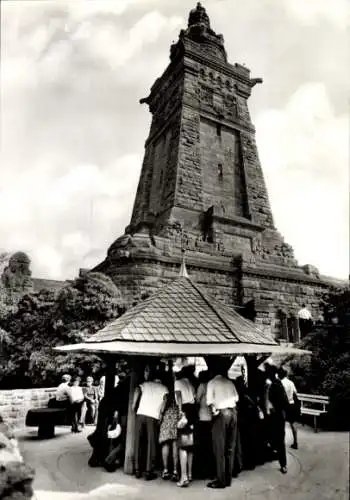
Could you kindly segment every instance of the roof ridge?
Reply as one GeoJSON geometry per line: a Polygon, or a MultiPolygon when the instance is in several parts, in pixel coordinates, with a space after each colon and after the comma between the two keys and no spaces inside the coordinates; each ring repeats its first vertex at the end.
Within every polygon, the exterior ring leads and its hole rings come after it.
{"type": "Polygon", "coordinates": [[[208,299],[205,294],[198,285],[193,282],[190,278],[187,278],[192,285],[197,291],[201,296],[203,299],[207,304],[214,312],[217,315],[227,328],[233,335],[237,342],[239,342],[239,340],[236,335],[236,334],[231,327],[222,316],[221,313],[216,310],[213,306],[208,299]]]}
{"type": "MultiPolygon", "coordinates": [[[[254,322],[246,318],[240,314],[233,308],[233,311],[230,311],[231,315],[232,313],[238,315],[239,315],[241,321],[247,326],[251,326],[251,323],[253,323],[256,329],[261,333],[262,337],[266,338],[266,337],[273,341],[274,343],[278,344],[274,338],[273,337],[273,336],[268,334],[259,328],[258,327],[254,322]]],[[[219,302],[214,296],[213,299],[214,304],[218,303],[218,306],[223,308],[227,308],[229,307],[227,304],[219,302]]]]}
{"type": "MultiPolygon", "coordinates": [[[[232,306],[232,310],[227,304],[221,302],[213,296],[211,296],[211,302],[208,298],[205,291],[197,284],[195,284],[189,277],[189,279],[194,287],[200,294],[205,301],[229,329],[232,334],[236,337],[239,342],[241,341],[239,337],[238,338],[231,326],[226,321],[223,317],[221,313],[217,308],[228,309],[228,313],[239,316],[240,321],[244,324],[250,328],[252,322],[240,314],[232,306]]],[[[261,333],[261,337],[266,340],[267,339],[271,340],[274,344],[278,344],[273,337],[267,334],[263,331],[258,328],[254,322],[255,329],[261,333]]]]}

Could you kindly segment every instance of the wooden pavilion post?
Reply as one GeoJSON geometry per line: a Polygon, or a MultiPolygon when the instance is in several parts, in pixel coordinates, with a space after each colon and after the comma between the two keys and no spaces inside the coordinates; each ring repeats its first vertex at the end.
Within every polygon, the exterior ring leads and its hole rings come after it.
{"type": "Polygon", "coordinates": [[[125,453],[124,470],[125,474],[133,475],[134,469],[134,454],[135,432],[135,414],[132,410],[133,396],[139,380],[138,358],[134,357],[130,359],[131,363],[130,383],[129,398],[128,414],[127,423],[127,429],[126,444],[125,453]]]}
{"type": "Polygon", "coordinates": [[[106,364],[105,387],[104,395],[107,396],[112,393],[113,390],[115,386],[115,378],[116,360],[116,356],[114,355],[107,355],[103,357],[106,364]]]}
{"type": "Polygon", "coordinates": [[[256,386],[257,370],[257,355],[255,354],[248,354],[244,356],[246,361],[247,367],[247,379],[248,387],[250,391],[254,391],[256,386]]]}

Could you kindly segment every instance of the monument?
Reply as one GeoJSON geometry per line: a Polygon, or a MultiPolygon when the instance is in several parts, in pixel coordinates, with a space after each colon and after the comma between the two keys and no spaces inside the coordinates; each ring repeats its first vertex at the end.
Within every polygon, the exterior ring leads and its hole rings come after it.
{"type": "Polygon", "coordinates": [[[110,275],[130,305],[144,294],[153,293],[160,285],[177,276],[184,250],[188,272],[194,281],[205,286],[210,293],[227,304],[237,307],[243,315],[256,321],[258,326],[287,341],[297,340],[296,313],[304,302],[316,316],[320,297],[329,287],[329,280],[323,278],[313,266],[299,266],[290,245],[286,243],[275,226],[255,140],[255,131],[248,108],[248,100],[254,87],[263,81],[259,78],[252,78],[249,68],[228,62],[223,36],[215,33],[205,9],[199,2],[189,15],[187,28],[181,31],[177,42],[170,47],[170,63],[160,78],[155,81],[148,96],[139,102],[148,106],[153,118],[145,147],[144,159],[130,223],[122,236],[111,245],[104,261],[93,270],[110,275]]]}

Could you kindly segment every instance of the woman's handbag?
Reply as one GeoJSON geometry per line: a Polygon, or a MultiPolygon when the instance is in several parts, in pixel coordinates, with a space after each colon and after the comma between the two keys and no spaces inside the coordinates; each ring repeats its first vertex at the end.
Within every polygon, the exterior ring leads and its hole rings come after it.
{"type": "Polygon", "coordinates": [[[109,439],[117,439],[121,434],[122,430],[120,425],[118,423],[116,427],[116,428],[108,431],[107,435],[109,439]]]}
{"type": "Polygon", "coordinates": [[[188,421],[184,413],[181,417],[177,424],[177,428],[181,430],[182,429],[188,424],[188,421]]]}
{"type": "Polygon", "coordinates": [[[179,447],[182,448],[188,448],[193,446],[194,444],[194,436],[193,432],[192,432],[188,434],[183,434],[182,432],[179,436],[179,447]]]}

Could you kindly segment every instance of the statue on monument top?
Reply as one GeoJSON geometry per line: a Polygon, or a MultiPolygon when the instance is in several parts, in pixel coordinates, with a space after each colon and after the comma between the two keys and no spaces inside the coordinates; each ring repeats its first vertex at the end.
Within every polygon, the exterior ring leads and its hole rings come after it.
{"type": "Polygon", "coordinates": [[[178,55],[182,53],[182,43],[186,38],[195,42],[202,44],[207,48],[208,52],[211,52],[212,56],[217,57],[227,63],[227,55],[224,46],[224,40],[221,34],[217,34],[210,28],[210,20],[205,8],[198,1],[196,8],[192,9],[189,14],[187,29],[181,29],[179,36],[179,41],[171,46],[170,55],[170,59],[174,60],[178,55]]]}
{"type": "Polygon", "coordinates": [[[188,27],[190,27],[197,24],[203,24],[208,28],[210,29],[210,21],[209,17],[206,12],[205,8],[202,6],[200,2],[198,2],[196,8],[192,9],[190,12],[188,20],[188,27]]]}

